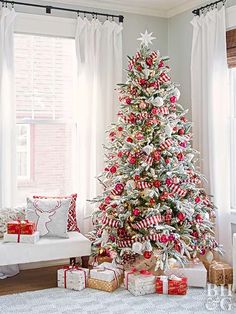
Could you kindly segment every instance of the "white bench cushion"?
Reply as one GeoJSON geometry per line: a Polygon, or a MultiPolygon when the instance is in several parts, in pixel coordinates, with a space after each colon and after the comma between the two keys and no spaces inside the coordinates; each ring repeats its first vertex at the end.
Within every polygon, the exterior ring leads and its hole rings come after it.
{"type": "Polygon", "coordinates": [[[47,261],[55,260],[64,259],[72,257],[87,256],[91,254],[91,242],[84,236],[80,233],[76,232],[68,232],[69,239],[57,238],[41,238],[36,244],[16,243],[4,243],[0,239],[0,266],[28,263],[47,261]]]}

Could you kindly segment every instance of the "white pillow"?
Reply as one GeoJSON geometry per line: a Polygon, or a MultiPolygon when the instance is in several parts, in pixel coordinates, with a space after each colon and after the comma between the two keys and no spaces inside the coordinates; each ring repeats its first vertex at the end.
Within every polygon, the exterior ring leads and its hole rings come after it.
{"type": "Polygon", "coordinates": [[[67,229],[68,212],[71,202],[71,198],[65,199],[57,199],[53,198],[43,199],[35,199],[27,198],[27,202],[26,217],[28,220],[36,223],[36,227],[39,232],[41,237],[45,236],[50,237],[57,237],[68,238],[67,229]]]}
{"type": "Polygon", "coordinates": [[[0,209],[0,238],[3,237],[3,236],[7,229],[7,223],[14,220],[24,220],[25,218],[25,206],[20,206],[22,207],[12,208],[4,208],[0,209]]]}

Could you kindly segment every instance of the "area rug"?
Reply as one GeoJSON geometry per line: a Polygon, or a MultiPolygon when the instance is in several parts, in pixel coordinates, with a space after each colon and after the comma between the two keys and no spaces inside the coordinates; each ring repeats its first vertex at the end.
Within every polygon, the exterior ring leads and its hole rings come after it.
{"type": "MultiPolygon", "coordinates": [[[[228,297],[225,295],[220,297],[220,289],[215,297],[207,296],[207,290],[204,289],[190,288],[186,296],[177,296],[159,295],[155,294],[136,297],[132,296],[127,290],[121,288],[112,293],[109,293],[97,290],[87,289],[79,292],[57,288],[33,292],[29,292],[5,296],[0,297],[0,314],[74,314],[142,314],[150,314],[154,313],[163,314],[176,313],[183,314],[187,313],[191,314],[222,313],[236,313],[236,300],[235,295],[228,297]]],[[[226,289],[223,294],[227,294],[226,289]]]]}

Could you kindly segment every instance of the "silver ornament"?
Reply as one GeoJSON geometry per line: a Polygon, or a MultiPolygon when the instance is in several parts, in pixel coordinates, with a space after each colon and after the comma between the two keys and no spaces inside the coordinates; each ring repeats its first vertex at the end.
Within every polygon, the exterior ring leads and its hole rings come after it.
{"type": "Polygon", "coordinates": [[[156,97],[154,100],[153,105],[159,107],[163,106],[164,102],[162,97],[156,97]]]}
{"type": "Polygon", "coordinates": [[[143,246],[142,243],[138,242],[134,242],[132,245],[132,250],[133,252],[138,254],[142,254],[142,250],[143,246]]]}

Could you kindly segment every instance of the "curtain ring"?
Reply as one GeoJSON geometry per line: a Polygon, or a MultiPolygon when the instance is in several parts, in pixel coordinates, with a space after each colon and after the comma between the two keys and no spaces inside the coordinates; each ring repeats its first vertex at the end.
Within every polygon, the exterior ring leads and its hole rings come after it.
{"type": "Polygon", "coordinates": [[[11,5],[12,5],[12,9],[14,9],[14,2],[12,2],[11,5]]]}
{"type": "Polygon", "coordinates": [[[77,17],[80,17],[80,11],[77,11],[77,17]]]}
{"type": "Polygon", "coordinates": [[[107,20],[109,20],[109,15],[107,15],[107,20]]]}

